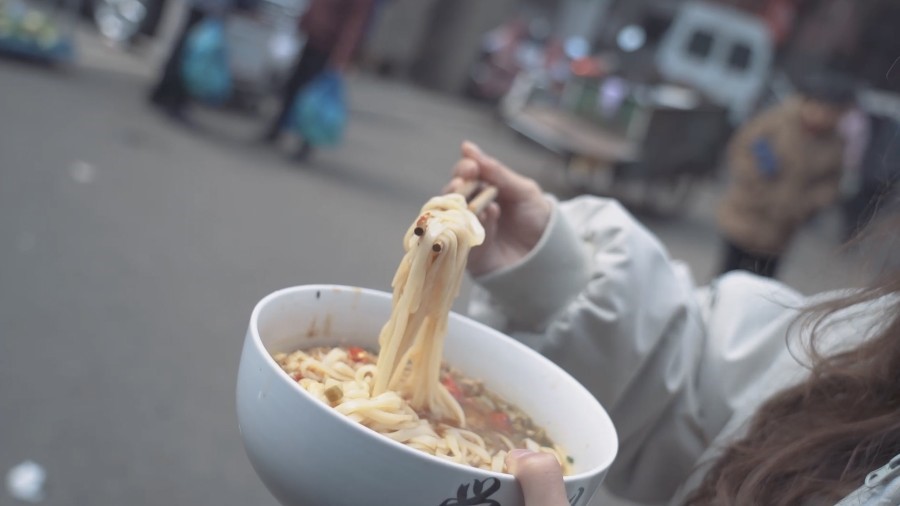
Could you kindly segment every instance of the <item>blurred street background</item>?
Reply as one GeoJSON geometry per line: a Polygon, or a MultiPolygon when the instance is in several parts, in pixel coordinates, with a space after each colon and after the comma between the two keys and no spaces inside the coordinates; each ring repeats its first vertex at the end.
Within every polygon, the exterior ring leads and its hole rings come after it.
{"type": "MultiPolygon", "coordinates": [[[[728,179],[720,158],[728,134],[760,109],[789,96],[793,79],[815,68],[836,67],[855,77],[866,92],[863,113],[895,128],[900,102],[889,83],[890,67],[900,50],[894,28],[885,36],[879,17],[898,27],[898,9],[886,1],[862,3],[836,0],[695,3],[639,1],[381,1],[350,71],[346,72],[348,127],[340,144],[299,160],[293,155],[299,141],[291,136],[274,145],[258,142],[266,121],[275,113],[278,71],[218,108],[194,103],[177,118],[146,100],[182,23],[186,6],[172,0],[166,4],[140,3],[160,21],[149,37],[129,27],[128,6],[94,3],[94,13],[57,5],[51,17],[71,47],[47,61],[7,54],[0,58],[0,475],[29,459],[47,471],[42,504],[98,506],[170,504],[275,505],[253,472],[240,444],[233,399],[238,359],[251,310],[261,297],[279,288],[298,284],[337,283],[387,290],[402,253],[401,236],[421,205],[447,182],[462,140],[471,140],[563,199],[587,192],[620,197],[660,237],[675,258],[689,265],[699,286],[719,274],[723,245],[716,224],[716,208],[728,179]],[[740,26],[768,26],[766,39],[751,34],[724,58],[734,66],[728,72],[704,74],[704,80],[746,92],[722,97],[685,79],[670,79],[680,85],[640,96],[635,81],[658,84],[690,67],[660,65],[672,27],[681,27],[686,4],[740,26]],[[678,156],[665,141],[705,128],[713,133],[699,139],[685,163],[665,174],[651,170],[678,156]],[[637,125],[640,110],[675,110],[676,130],[637,125]],[[512,70],[501,65],[495,54],[519,29],[534,47],[514,50],[512,70]],[[700,114],[720,122],[689,127],[700,114]],[[768,9],[783,9],[784,21],[768,9]],[[617,111],[602,115],[603,103],[617,111]]],[[[778,278],[807,294],[864,283],[878,267],[842,245],[848,233],[843,203],[855,197],[853,180],[842,198],[805,225],[783,258],[778,278]]],[[[710,53],[718,34],[685,34],[689,51],[710,53]]],[[[295,59],[303,34],[297,41],[260,47],[295,59]]],[[[892,244],[875,244],[877,260],[898,261],[892,244]]],[[[0,505],[21,503],[3,488],[0,505]]],[[[456,308],[465,309],[465,291],[456,308]]]]}

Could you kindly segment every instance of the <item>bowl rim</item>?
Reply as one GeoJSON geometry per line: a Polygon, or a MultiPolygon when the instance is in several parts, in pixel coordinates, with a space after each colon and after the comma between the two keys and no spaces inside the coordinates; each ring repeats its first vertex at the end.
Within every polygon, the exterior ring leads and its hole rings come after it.
{"type": "MultiPolygon", "coordinates": [[[[481,473],[480,478],[491,477],[507,482],[515,482],[515,478],[510,474],[491,471],[447,460],[416,449],[394,440],[344,416],[329,406],[325,405],[305,390],[279,366],[263,343],[259,331],[259,317],[265,307],[275,300],[295,292],[322,290],[339,290],[379,297],[391,297],[390,293],[385,291],[355,286],[332,284],[308,284],[288,287],[277,290],[263,297],[252,310],[249,326],[249,334],[252,338],[253,345],[270,367],[277,371],[280,380],[289,384],[293,390],[322,408],[343,425],[375,439],[411,456],[459,471],[481,473]]],[[[450,320],[461,320],[487,331],[509,337],[508,344],[527,354],[534,354],[554,368],[568,388],[580,390],[594,400],[604,424],[608,425],[613,436],[612,447],[608,457],[599,464],[579,473],[564,476],[564,483],[567,485],[588,480],[608,470],[617,457],[619,448],[618,433],[608,413],[592,393],[565,370],[536,351],[515,339],[495,329],[464,315],[451,311],[450,320]]]]}

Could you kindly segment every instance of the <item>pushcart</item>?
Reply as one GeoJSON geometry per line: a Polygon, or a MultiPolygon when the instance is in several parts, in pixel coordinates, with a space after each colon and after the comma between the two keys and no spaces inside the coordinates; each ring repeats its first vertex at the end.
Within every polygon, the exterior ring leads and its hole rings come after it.
{"type": "Polygon", "coordinates": [[[707,100],[695,90],[666,84],[649,85],[629,82],[619,77],[570,79],[560,97],[550,98],[526,76],[522,76],[501,104],[501,112],[507,124],[522,135],[560,156],[567,183],[577,191],[608,194],[642,207],[664,213],[677,213],[689,202],[695,183],[713,175],[718,165],[718,159],[731,131],[727,109],[707,100]]]}

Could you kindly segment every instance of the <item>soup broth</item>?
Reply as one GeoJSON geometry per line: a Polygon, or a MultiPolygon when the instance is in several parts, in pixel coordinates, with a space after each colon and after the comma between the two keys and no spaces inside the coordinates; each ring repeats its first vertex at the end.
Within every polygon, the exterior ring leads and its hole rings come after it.
{"type": "Polygon", "coordinates": [[[441,369],[441,383],[460,404],[465,415],[464,422],[437,417],[428,412],[414,410],[407,399],[392,391],[375,396],[371,395],[377,354],[358,347],[319,347],[308,350],[274,354],[273,358],[290,377],[312,395],[348,417],[390,438],[436,456],[475,467],[500,472],[506,472],[505,457],[510,450],[521,448],[553,454],[563,468],[565,474],[569,474],[572,459],[554,443],[544,429],[538,426],[520,409],[487,389],[482,381],[467,377],[444,363],[441,369]]]}

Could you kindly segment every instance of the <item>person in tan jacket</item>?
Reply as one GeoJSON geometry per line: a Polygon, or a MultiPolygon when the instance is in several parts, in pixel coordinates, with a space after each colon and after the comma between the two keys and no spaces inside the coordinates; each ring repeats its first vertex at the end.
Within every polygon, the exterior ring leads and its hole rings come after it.
{"type": "Polygon", "coordinates": [[[727,156],[731,179],[718,211],[717,222],[726,244],[722,272],[743,269],[763,276],[774,277],[780,257],[788,247],[796,231],[822,209],[833,203],[838,196],[842,173],[843,143],[837,128],[840,119],[855,99],[851,83],[832,76],[808,82],[797,95],[762,113],[743,126],[732,139],[727,156]]]}

